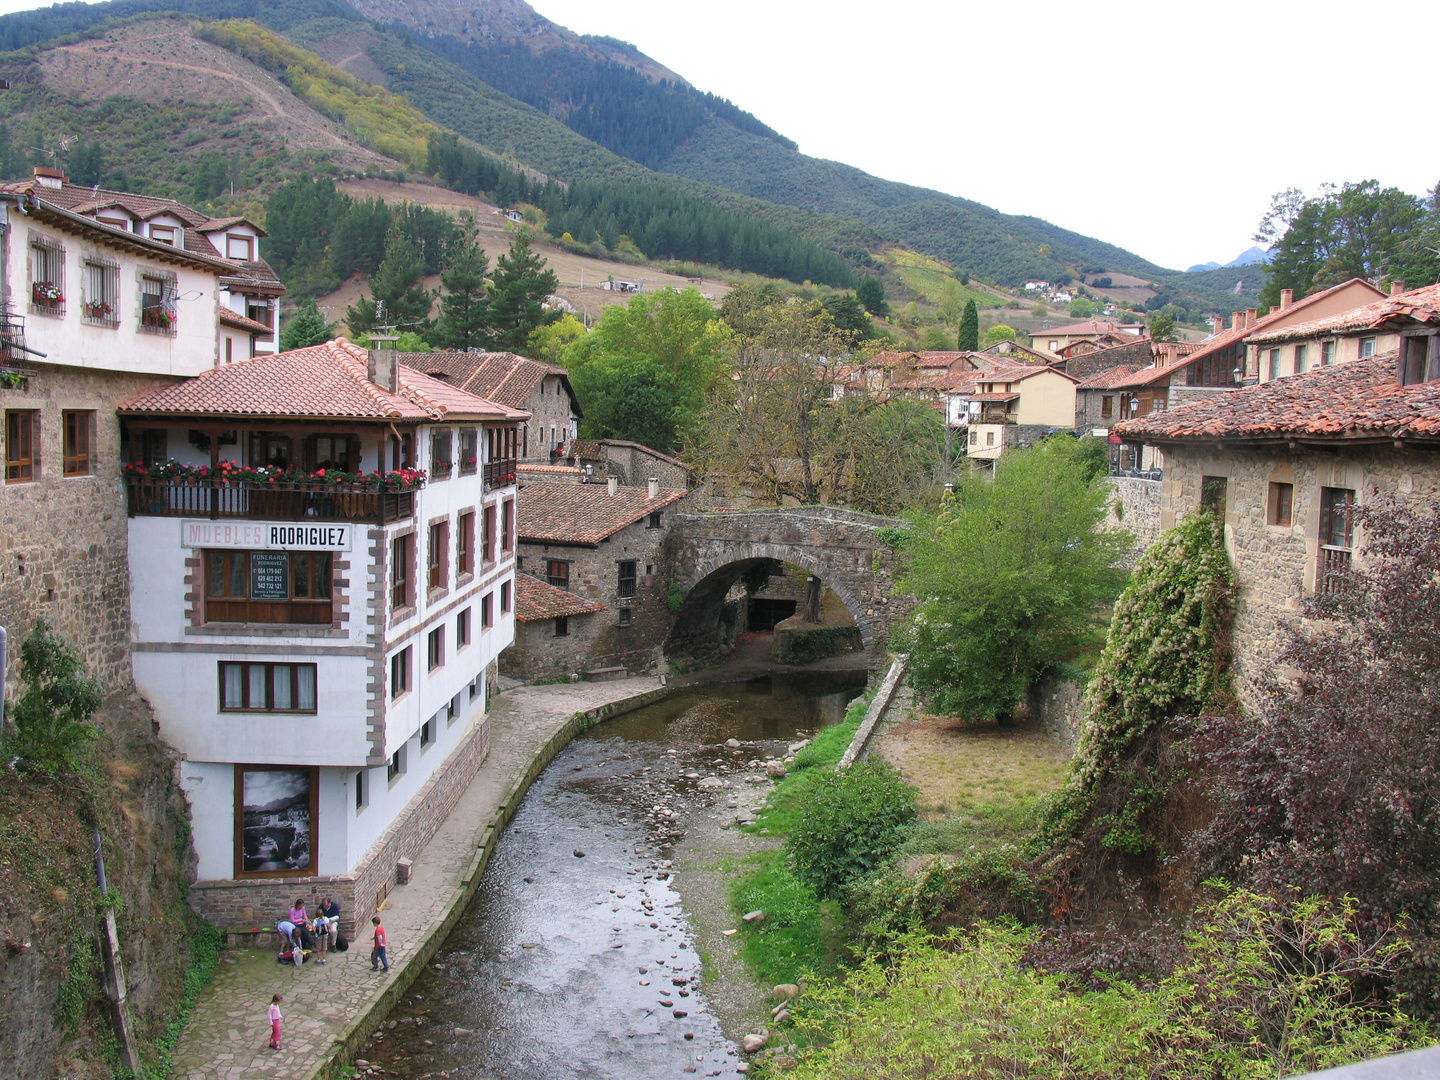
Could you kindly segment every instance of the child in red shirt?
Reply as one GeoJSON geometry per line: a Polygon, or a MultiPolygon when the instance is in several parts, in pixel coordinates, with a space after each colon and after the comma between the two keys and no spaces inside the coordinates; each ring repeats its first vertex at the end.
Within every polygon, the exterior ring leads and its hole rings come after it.
{"type": "Polygon", "coordinates": [[[383,969],[386,973],[390,971],[386,954],[386,935],[379,916],[372,916],[372,923],[374,927],[374,945],[372,951],[372,971],[383,969]]]}
{"type": "Polygon", "coordinates": [[[281,1024],[282,1016],[279,1004],[282,1000],[281,994],[274,994],[267,1013],[272,1029],[272,1035],[269,1044],[270,1048],[277,1051],[281,1049],[281,1024]]]}

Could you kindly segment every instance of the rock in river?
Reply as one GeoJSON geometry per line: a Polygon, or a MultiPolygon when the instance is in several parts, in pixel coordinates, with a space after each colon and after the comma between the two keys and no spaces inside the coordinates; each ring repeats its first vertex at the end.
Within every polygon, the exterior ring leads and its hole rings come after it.
{"type": "Polygon", "coordinates": [[[755,1033],[745,1035],[741,1042],[742,1051],[748,1054],[754,1054],[764,1048],[768,1040],[767,1036],[755,1033]]]}

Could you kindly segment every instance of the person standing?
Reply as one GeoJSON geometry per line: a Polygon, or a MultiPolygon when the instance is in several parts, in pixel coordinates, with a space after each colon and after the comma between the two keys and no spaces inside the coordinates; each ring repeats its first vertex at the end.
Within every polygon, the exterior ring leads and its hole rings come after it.
{"type": "Polygon", "coordinates": [[[329,947],[331,951],[335,950],[338,941],[339,927],[340,905],[332,898],[327,896],[323,898],[317,911],[329,921],[329,947]]]}
{"type": "Polygon", "coordinates": [[[282,1017],[280,1006],[283,996],[277,993],[273,995],[268,1011],[268,1016],[271,1026],[272,1032],[269,1044],[270,1048],[277,1051],[281,1050],[281,1041],[282,1017]]]}
{"type": "Polygon", "coordinates": [[[372,971],[380,970],[383,966],[385,972],[390,972],[386,951],[386,933],[379,916],[372,916],[372,923],[374,927],[374,944],[372,950],[372,971]]]}
{"type": "Polygon", "coordinates": [[[311,929],[314,937],[315,949],[318,964],[327,964],[327,946],[330,940],[330,921],[323,915],[317,913],[312,922],[311,929]]]}

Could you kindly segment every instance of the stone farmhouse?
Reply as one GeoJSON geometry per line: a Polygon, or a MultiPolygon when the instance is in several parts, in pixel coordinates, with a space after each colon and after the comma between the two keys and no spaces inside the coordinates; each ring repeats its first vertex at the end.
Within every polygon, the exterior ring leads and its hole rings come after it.
{"type": "Polygon", "coordinates": [[[146,390],[122,402],[134,681],[153,708],[159,736],[180,754],[179,782],[189,801],[198,867],[190,903],[224,930],[267,925],[295,894],[330,893],[340,899],[347,926],[362,926],[383,902],[400,860],[415,857],[469,783],[488,748],[487,697],[497,658],[514,637],[515,455],[526,414],[465,392],[400,364],[394,351],[366,351],[341,338],[319,346],[222,365],[188,380],[146,390]]]}
{"type": "Polygon", "coordinates": [[[1404,382],[1398,350],[1267,382],[1117,425],[1125,442],[1162,447],[1166,464],[1160,488],[1160,528],[1168,529],[1199,508],[1221,516],[1240,592],[1233,636],[1237,666],[1243,686],[1263,660],[1274,655],[1286,625],[1294,622],[1305,595],[1331,589],[1356,560],[1364,559],[1364,535],[1351,519],[1352,508],[1384,495],[1430,504],[1440,496],[1440,378],[1404,382]]]}
{"type": "Polygon", "coordinates": [[[515,645],[500,656],[500,672],[508,677],[529,681],[546,678],[565,678],[592,668],[598,638],[610,628],[601,616],[609,610],[602,604],[582,597],[525,572],[516,574],[517,601],[515,645]]]}
{"type": "Polygon", "coordinates": [[[690,467],[679,459],[633,441],[609,439],[595,440],[576,440],[566,447],[564,460],[582,473],[586,482],[605,482],[613,476],[622,487],[641,487],[647,485],[651,478],[658,479],[661,489],[676,490],[690,488],[690,467]]]}
{"type": "Polygon", "coordinates": [[[556,614],[561,598],[528,587],[534,604],[520,613],[525,629],[521,647],[501,657],[501,673],[518,678],[534,678],[546,674],[564,676],[583,671],[621,672],[648,669],[670,630],[673,617],[667,602],[668,577],[664,544],[673,516],[689,495],[685,488],[664,488],[654,479],[643,488],[622,486],[613,476],[605,484],[567,481],[525,483],[520,489],[518,502],[519,540],[517,568],[549,586],[600,607],[570,612],[556,614]],[[573,629],[580,642],[563,641],[573,629]]]}
{"type": "Polygon", "coordinates": [[[1001,340],[980,350],[980,355],[1012,362],[1041,364],[1054,363],[1056,356],[1048,351],[1044,352],[1017,341],[1001,340]]]}
{"type": "Polygon", "coordinates": [[[401,354],[400,362],[410,369],[421,372],[464,391],[530,414],[521,427],[518,462],[548,464],[555,460],[558,451],[576,438],[583,412],[565,369],[507,352],[436,352],[401,354]]]}

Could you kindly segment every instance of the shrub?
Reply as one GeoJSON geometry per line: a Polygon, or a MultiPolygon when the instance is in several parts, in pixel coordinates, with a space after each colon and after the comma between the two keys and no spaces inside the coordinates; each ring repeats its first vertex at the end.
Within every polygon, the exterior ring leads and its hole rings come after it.
{"type": "Polygon", "coordinates": [[[14,729],[8,736],[9,751],[38,772],[53,774],[75,771],[84,747],[100,734],[90,720],[103,701],[102,685],[88,674],[73,650],[53,633],[47,621],[39,620],[20,648],[20,677],[26,688],[7,713],[14,729]]]}
{"type": "Polygon", "coordinates": [[[898,847],[916,818],[916,791],[884,760],[870,759],[833,775],[816,785],[785,845],[791,867],[798,878],[809,885],[820,898],[839,898],[850,884],[879,867],[898,847]]]}

